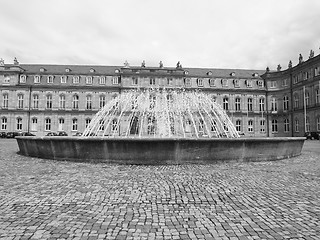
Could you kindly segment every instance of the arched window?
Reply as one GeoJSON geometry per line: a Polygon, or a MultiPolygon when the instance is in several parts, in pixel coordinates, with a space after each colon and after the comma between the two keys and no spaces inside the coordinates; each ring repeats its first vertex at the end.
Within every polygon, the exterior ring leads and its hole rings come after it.
{"type": "Polygon", "coordinates": [[[236,98],[235,101],[235,111],[241,111],[241,99],[240,98],[236,98]]]}
{"type": "Polygon", "coordinates": [[[223,108],[226,112],[228,109],[228,97],[224,97],[223,100],[223,108]]]}
{"type": "Polygon", "coordinates": [[[72,108],[72,109],[77,110],[79,109],[79,97],[77,94],[73,95],[72,108]]]}

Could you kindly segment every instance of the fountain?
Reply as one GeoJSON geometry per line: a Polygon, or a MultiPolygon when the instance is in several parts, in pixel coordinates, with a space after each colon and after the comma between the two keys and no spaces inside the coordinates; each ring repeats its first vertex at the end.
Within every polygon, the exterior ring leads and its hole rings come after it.
{"type": "Polygon", "coordinates": [[[131,164],[165,164],[202,163],[224,161],[256,161],[281,159],[300,155],[305,138],[240,138],[238,133],[225,111],[206,94],[198,91],[187,91],[183,89],[164,89],[152,89],[132,90],[124,92],[112,100],[96,114],[80,137],[17,137],[20,153],[27,156],[64,160],[112,162],[131,164]]]}

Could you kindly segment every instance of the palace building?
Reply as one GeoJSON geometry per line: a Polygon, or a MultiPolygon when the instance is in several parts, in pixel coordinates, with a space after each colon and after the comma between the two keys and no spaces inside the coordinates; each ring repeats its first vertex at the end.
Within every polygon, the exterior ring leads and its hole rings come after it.
{"type": "Polygon", "coordinates": [[[179,62],[173,67],[164,67],[161,61],[158,66],[148,67],[144,62],[139,66],[130,66],[127,62],[122,66],[21,64],[15,59],[13,64],[7,64],[0,60],[0,132],[29,132],[38,136],[43,136],[51,132],[65,131],[69,136],[83,131],[90,122],[93,116],[106,104],[122,92],[132,89],[157,88],[193,90],[200,90],[208,94],[215,101],[220,104],[227,113],[238,131],[244,133],[246,137],[304,136],[305,132],[320,132],[320,95],[319,91],[320,79],[320,55],[315,56],[312,52],[305,62],[300,54],[298,65],[292,67],[291,60],[287,69],[282,71],[279,65],[277,71],[259,70],[200,68],[183,68],[179,62]]]}

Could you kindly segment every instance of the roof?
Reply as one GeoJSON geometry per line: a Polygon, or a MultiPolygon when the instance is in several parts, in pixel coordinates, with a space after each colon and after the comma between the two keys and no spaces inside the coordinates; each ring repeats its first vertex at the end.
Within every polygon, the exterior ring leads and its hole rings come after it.
{"type": "MultiPolygon", "coordinates": [[[[45,74],[60,74],[64,73],[69,74],[85,74],[108,75],[114,75],[116,70],[124,70],[123,66],[113,66],[91,65],[62,65],[40,64],[20,64],[19,66],[23,68],[26,74],[36,74],[41,72],[40,69],[43,68],[45,74]],[[66,69],[70,69],[70,72],[66,72],[66,69]],[[91,72],[92,68],[95,72],[91,72]]],[[[217,77],[226,78],[230,77],[239,78],[256,78],[265,73],[265,70],[234,69],[227,69],[205,68],[181,68],[177,69],[185,72],[186,76],[195,77],[217,77]],[[259,76],[254,76],[255,72],[259,76]]],[[[145,67],[144,70],[152,69],[153,71],[158,69],[162,71],[165,70],[174,70],[175,68],[166,67],[162,68],[152,67],[145,67]]],[[[137,66],[133,66],[127,69],[142,69],[141,67],[137,66]]]]}

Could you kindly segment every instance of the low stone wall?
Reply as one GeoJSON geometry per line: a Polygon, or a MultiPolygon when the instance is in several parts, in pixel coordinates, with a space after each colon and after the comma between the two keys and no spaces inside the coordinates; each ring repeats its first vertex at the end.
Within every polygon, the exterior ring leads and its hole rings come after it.
{"type": "Polygon", "coordinates": [[[86,138],[78,137],[54,137],[16,137],[20,149],[19,153],[26,156],[60,160],[84,161],[91,162],[103,162],[129,164],[173,164],[196,163],[208,163],[226,161],[261,161],[282,159],[300,155],[305,138],[250,138],[224,139],[192,139],[178,138],[174,139],[152,138],[106,138],[90,137],[86,138]]]}

